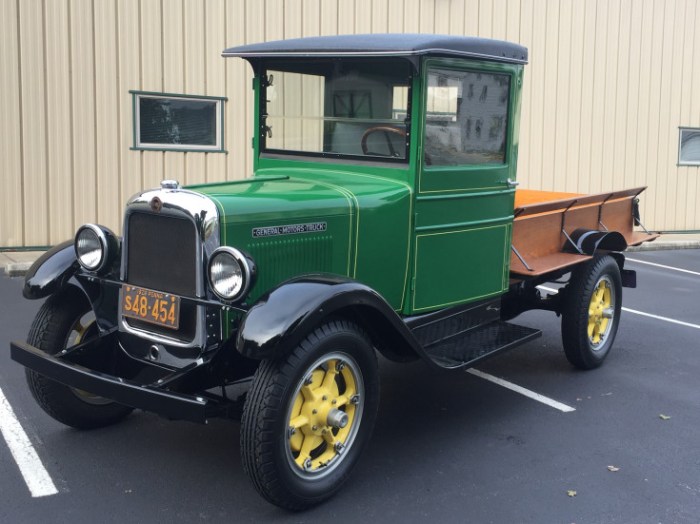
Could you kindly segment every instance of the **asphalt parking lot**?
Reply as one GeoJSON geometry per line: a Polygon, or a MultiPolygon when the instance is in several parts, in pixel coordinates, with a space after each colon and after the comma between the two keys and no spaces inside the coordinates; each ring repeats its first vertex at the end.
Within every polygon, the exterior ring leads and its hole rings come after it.
{"type": "Polygon", "coordinates": [[[0,522],[298,522],[330,519],[334,522],[604,523],[698,523],[700,517],[700,249],[630,253],[628,267],[638,271],[638,289],[624,289],[624,312],[614,348],[602,369],[587,372],[575,371],[566,361],[560,343],[559,319],[549,312],[529,312],[515,321],[544,330],[541,338],[480,365],[481,376],[463,372],[436,372],[419,362],[405,366],[381,361],[382,399],[375,433],[366,453],[345,488],[329,502],[306,513],[291,514],[270,506],[258,496],[240,468],[237,422],[215,421],[205,426],[169,421],[139,411],[117,426],[89,432],[71,430],[50,419],[36,406],[25,385],[23,369],[9,359],[9,341],[24,338],[39,304],[21,299],[22,280],[0,277],[0,389],[55,488],[54,494],[34,497],[8,445],[0,439],[0,522]],[[515,391],[486,379],[494,376],[524,389],[515,391]]]}

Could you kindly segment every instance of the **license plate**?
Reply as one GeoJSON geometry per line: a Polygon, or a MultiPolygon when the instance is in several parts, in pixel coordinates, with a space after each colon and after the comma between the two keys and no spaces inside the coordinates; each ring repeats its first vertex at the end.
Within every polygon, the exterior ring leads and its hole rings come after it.
{"type": "Polygon", "coordinates": [[[176,330],[179,326],[180,298],[179,296],[169,294],[144,288],[124,284],[122,287],[122,296],[121,307],[123,316],[133,318],[161,326],[176,330]]]}

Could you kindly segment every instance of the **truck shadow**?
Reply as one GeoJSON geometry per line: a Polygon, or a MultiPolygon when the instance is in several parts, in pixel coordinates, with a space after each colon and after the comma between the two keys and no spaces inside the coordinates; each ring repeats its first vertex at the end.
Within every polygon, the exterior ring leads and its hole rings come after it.
{"type": "MultiPolygon", "coordinates": [[[[236,517],[236,521],[259,520],[304,522],[332,512],[355,511],[358,498],[376,509],[383,498],[389,497],[409,503],[410,493],[429,491],[455,469],[464,469],[463,480],[470,483],[470,464],[486,454],[506,454],[528,444],[509,421],[523,416],[523,403],[506,397],[511,394],[464,372],[446,372],[432,369],[422,362],[398,365],[380,358],[381,402],[373,436],[366,451],[348,482],[330,502],[301,514],[291,514],[270,505],[257,495],[242,469],[240,457],[239,422],[213,419],[207,426],[167,420],[148,413],[137,412],[120,425],[89,432],[70,431],[57,424],[43,438],[52,456],[60,457],[66,484],[74,491],[74,465],[87,464],[109,473],[96,477],[97,489],[111,490],[117,498],[140,499],[167,508],[166,514],[179,517],[200,515],[191,506],[191,500],[204,500],[219,513],[209,515],[214,520],[236,517]]],[[[498,474],[516,474],[505,469],[498,474]]]]}

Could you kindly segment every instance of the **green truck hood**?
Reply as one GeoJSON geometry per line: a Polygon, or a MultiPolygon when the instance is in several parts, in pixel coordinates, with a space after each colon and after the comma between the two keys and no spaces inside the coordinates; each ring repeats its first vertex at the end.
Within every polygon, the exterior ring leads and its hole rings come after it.
{"type": "Polygon", "coordinates": [[[384,296],[397,309],[401,308],[407,276],[412,197],[408,184],[381,177],[338,171],[284,168],[267,170],[254,178],[231,182],[191,186],[187,188],[209,196],[217,205],[221,216],[221,243],[247,251],[255,259],[258,269],[258,278],[251,299],[256,298],[285,280],[299,275],[322,272],[348,276],[370,285],[384,296]]]}
{"type": "Polygon", "coordinates": [[[278,218],[289,220],[314,216],[346,216],[353,213],[353,206],[346,193],[340,188],[327,184],[280,175],[251,178],[232,182],[208,185],[192,186],[188,188],[207,195],[216,202],[225,224],[236,224],[264,222],[278,218]]]}

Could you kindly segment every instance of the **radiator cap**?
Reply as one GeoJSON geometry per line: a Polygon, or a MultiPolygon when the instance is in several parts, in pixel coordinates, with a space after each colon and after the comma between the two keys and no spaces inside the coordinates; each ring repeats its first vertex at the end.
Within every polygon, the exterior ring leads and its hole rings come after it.
{"type": "Polygon", "coordinates": [[[180,188],[180,183],[176,180],[163,180],[160,185],[162,189],[171,189],[176,190],[180,188]]]}

